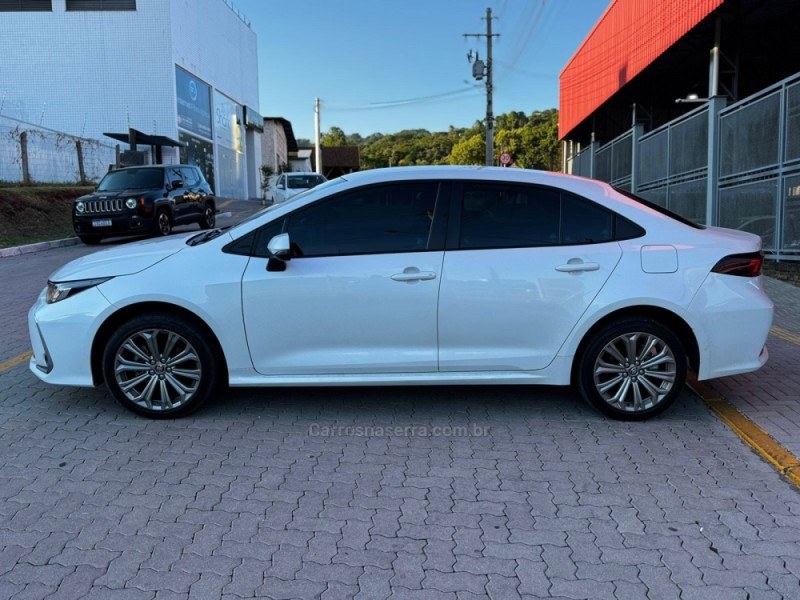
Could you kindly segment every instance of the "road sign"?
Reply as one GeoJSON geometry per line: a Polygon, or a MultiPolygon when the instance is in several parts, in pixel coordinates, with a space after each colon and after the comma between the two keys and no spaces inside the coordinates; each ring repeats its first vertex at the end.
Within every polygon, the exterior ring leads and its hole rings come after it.
{"type": "Polygon", "coordinates": [[[508,152],[502,152],[499,156],[499,161],[501,165],[506,166],[512,163],[512,157],[510,153],[508,152]]]}

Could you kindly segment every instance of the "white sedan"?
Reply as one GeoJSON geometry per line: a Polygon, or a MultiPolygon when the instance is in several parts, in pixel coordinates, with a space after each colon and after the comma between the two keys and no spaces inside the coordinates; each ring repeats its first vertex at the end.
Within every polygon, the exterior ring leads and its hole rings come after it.
{"type": "Polygon", "coordinates": [[[491,384],[572,384],[596,408],[613,418],[642,419],[665,410],[681,391],[688,368],[701,380],[758,370],[767,360],[766,342],[774,307],[762,288],[760,238],[749,233],[696,225],[604,183],[565,175],[513,169],[458,167],[426,167],[367,171],[335,179],[281,204],[270,207],[232,228],[110,248],[71,262],[55,272],[29,314],[33,372],[46,383],[95,387],[103,382],[123,406],[148,417],[176,417],[198,408],[220,386],[491,384]]]}
{"type": "Polygon", "coordinates": [[[327,181],[323,175],[311,172],[291,172],[282,174],[276,177],[274,183],[274,188],[272,192],[272,199],[273,203],[282,203],[298,194],[308,190],[327,181]]]}

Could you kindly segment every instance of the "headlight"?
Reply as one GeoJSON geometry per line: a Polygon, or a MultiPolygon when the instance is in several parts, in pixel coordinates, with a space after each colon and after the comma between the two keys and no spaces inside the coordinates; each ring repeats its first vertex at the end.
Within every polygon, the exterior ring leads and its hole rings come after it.
{"type": "Polygon", "coordinates": [[[77,202],[75,206],[77,212],[79,213],[83,213],[85,209],[85,203],[81,201],[82,202],[77,202]]]}
{"type": "Polygon", "coordinates": [[[126,205],[128,209],[133,209],[136,207],[137,203],[135,199],[131,198],[130,198],[126,200],[126,205]]]}
{"type": "Polygon", "coordinates": [[[94,287],[110,279],[110,277],[105,278],[100,278],[56,283],[48,281],[46,293],[46,303],[51,304],[60,301],[87,289],[94,287]]]}

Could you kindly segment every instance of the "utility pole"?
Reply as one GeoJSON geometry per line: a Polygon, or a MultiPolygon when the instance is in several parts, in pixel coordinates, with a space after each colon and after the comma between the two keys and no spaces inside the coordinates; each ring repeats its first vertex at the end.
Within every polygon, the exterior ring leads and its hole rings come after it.
{"type": "Polygon", "coordinates": [[[322,165],[320,127],[320,102],[318,97],[315,100],[315,163],[316,161],[315,169],[318,174],[322,175],[322,165]]]}
{"type": "MultiPolygon", "coordinates": [[[[487,7],[486,12],[487,32],[484,34],[463,34],[465,38],[473,37],[478,38],[486,37],[487,43],[487,60],[485,65],[479,58],[477,51],[473,67],[473,77],[479,81],[486,77],[486,91],[487,97],[486,120],[486,165],[490,166],[494,165],[493,153],[494,141],[494,129],[493,106],[493,80],[492,47],[493,38],[501,35],[492,33],[492,9],[487,7]]],[[[468,54],[468,61],[472,64],[472,50],[468,54]]]]}

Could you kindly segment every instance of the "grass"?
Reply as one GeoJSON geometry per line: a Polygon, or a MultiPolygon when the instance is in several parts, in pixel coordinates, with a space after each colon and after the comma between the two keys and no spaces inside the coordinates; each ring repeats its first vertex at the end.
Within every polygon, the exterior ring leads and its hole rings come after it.
{"type": "Polygon", "coordinates": [[[3,248],[65,238],[74,236],[71,218],[72,204],[77,197],[91,192],[93,187],[51,184],[31,186],[8,186],[0,185],[0,248],[3,248]]]}

